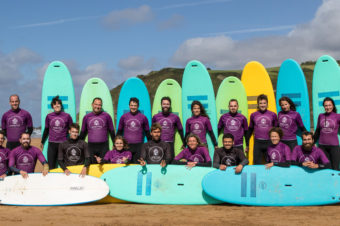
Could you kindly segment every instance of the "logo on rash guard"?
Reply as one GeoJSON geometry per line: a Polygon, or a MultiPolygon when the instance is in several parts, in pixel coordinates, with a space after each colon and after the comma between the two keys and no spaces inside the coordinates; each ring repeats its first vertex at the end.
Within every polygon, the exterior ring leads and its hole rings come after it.
{"type": "Polygon", "coordinates": [[[73,162],[77,162],[81,157],[81,150],[76,146],[72,146],[68,148],[67,147],[66,154],[66,155],[69,161],[73,162]]]}
{"type": "Polygon", "coordinates": [[[316,162],[313,156],[309,155],[310,156],[302,156],[299,158],[299,162],[303,162],[301,163],[305,162],[312,161],[310,162],[316,163],[316,162]]]}
{"type": "Polygon", "coordinates": [[[173,123],[171,122],[172,121],[166,118],[165,118],[163,119],[162,119],[159,121],[162,127],[162,130],[168,130],[173,129],[173,123]]]}
{"type": "Polygon", "coordinates": [[[150,159],[154,162],[160,162],[163,158],[164,154],[164,150],[160,147],[156,146],[157,147],[151,147],[149,150],[149,155],[150,159]]]}
{"type": "Polygon", "coordinates": [[[192,131],[191,129],[192,133],[193,133],[197,135],[201,134],[203,132],[204,126],[202,122],[198,121],[196,121],[195,123],[194,121],[193,127],[192,131]]]}
{"type": "Polygon", "coordinates": [[[11,116],[13,117],[9,117],[8,122],[8,127],[21,127],[23,124],[23,119],[19,116],[11,116]]]}
{"type": "Polygon", "coordinates": [[[191,156],[190,155],[189,161],[200,163],[203,163],[204,162],[204,158],[199,154],[195,154],[191,156]]]}
{"type": "Polygon", "coordinates": [[[227,131],[231,131],[234,132],[239,130],[241,126],[241,124],[239,120],[235,118],[235,120],[233,117],[232,119],[228,119],[226,122],[226,123],[225,127],[229,130],[227,131]]]}
{"type": "Polygon", "coordinates": [[[258,127],[265,128],[267,128],[271,126],[270,123],[270,118],[269,118],[266,116],[262,116],[257,119],[257,123],[258,127]]]}
{"type": "Polygon", "coordinates": [[[275,149],[272,149],[269,154],[271,162],[280,162],[281,160],[281,155],[279,151],[275,149]]]}
{"type": "Polygon", "coordinates": [[[65,123],[63,119],[58,117],[53,119],[52,119],[50,123],[50,126],[54,132],[59,133],[61,133],[65,127],[65,123]]]}
{"type": "Polygon", "coordinates": [[[123,162],[123,157],[126,157],[124,156],[113,156],[115,157],[111,158],[111,163],[122,164],[123,162]]]}
{"type": "Polygon", "coordinates": [[[228,155],[224,157],[221,162],[228,166],[231,166],[236,165],[236,161],[235,156],[229,155],[228,155]]]}
{"type": "Polygon", "coordinates": [[[283,117],[280,117],[279,124],[280,127],[283,128],[287,129],[291,126],[292,122],[292,118],[288,115],[284,115],[283,117]]]}
{"type": "Polygon", "coordinates": [[[34,160],[32,156],[28,154],[23,154],[21,155],[20,155],[17,162],[18,162],[18,165],[25,166],[32,166],[34,162],[34,160]]]}
{"type": "Polygon", "coordinates": [[[92,119],[89,121],[89,128],[94,130],[98,130],[103,128],[105,124],[103,119],[101,118],[97,117],[92,119]]]}
{"type": "Polygon", "coordinates": [[[135,119],[131,119],[126,122],[127,128],[128,130],[132,131],[136,131],[140,129],[141,127],[141,125],[139,121],[135,119]]]}
{"type": "Polygon", "coordinates": [[[335,128],[335,124],[334,120],[330,119],[324,120],[326,119],[322,119],[320,122],[320,124],[322,129],[320,130],[324,133],[331,133],[333,132],[335,128]]]}

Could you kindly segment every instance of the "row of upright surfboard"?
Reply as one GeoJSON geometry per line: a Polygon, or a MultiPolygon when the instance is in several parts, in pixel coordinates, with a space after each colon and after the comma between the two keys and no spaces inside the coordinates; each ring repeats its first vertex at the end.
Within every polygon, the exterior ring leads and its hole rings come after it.
{"type": "MultiPolygon", "coordinates": [[[[239,111],[249,119],[251,114],[257,110],[256,97],[261,94],[267,94],[269,101],[268,109],[276,113],[279,99],[283,96],[289,96],[297,106],[297,110],[301,115],[306,128],[310,128],[310,119],[311,113],[309,105],[309,96],[305,77],[300,65],[291,58],[282,63],[278,77],[275,97],[271,80],[263,65],[255,61],[249,62],[243,69],[241,80],[232,76],[228,77],[221,83],[217,93],[216,98],[210,76],[205,66],[198,61],[190,61],[185,68],[182,80],[182,88],[174,79],[166,79],[159,86],[156,92],[152,109],[148,91],[143,81],[137,78],[131,78],[125,81],[120,91],[117,109],[117,127],[121,116],[129,110],[129,98],[138,97],[140,101],[139,109],[148,119],[151,125],[151,116],[161,111],[160,101],[163,96],[169,96],[172,100],[172,111],[179,116],[185,126],[186,121],[191,115],[190,105],[193,100],[199,100],[205,108],[210,118],[215,136],[217,136],[217,123],[222,114],[228,112],[228,101],[233,98],[239,101],[239,111]]],[[[44,80],[42,90],[41,123],[44,129],[45,118],[48,113],[52,111],[50,103],[54,96],[59,95],[63,101],[65,111],[71,115],[74,121],[76,120],[76,104],[73,84],[71,76],[66,66],[61,62],[56,61],[51,63],[47,69],[44,80]]],[[[332,97],[339,108],[340,104],[340,73],[339,64],[331,57],[326,55],[319,58],[314,69],[312,93],[313,93],[313,117],[315,126],[319,114],[323,112],[322,101],[324,97],[332,97]]],[[[114,118],[114,111],[111,94],[105,82],[98,78],[91,78],[85,84],[82,91],[79,108],[79,124],[87,113],[92,111],[91,104],[94,97],[101,97],[103,101],[103,109],[114,118]]],[[[178,132],[175,137],[175,154],[179,153],[182,144],[178,132]]],[[[251,165],[253,161],[253,137],[250,142],[250,149],[248,157],[251,165]]],[[[210,154],[213,158],[213,145],[209,135],[207,135],[210,154]]],[[[47,144],[42,152],[47,157],[47,144]]],[[[221,135],[218,143],[221,145],[221,135]]],[[[301,143],[299,136],[297,141],[301,143]]],[[[110,148],[112,144],[110,139],[110,148]]]]}

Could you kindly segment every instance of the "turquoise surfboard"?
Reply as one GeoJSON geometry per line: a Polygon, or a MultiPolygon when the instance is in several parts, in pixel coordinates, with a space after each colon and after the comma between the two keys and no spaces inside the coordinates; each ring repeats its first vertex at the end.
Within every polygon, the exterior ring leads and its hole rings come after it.
{"type": "Polygon", "coordinates": [[[333,99],[337,108],[340,109],[340,69],[338,63],[330,56],[325,55],[320,57],[317,61],[315,65],[313,76],[312,90],[313,96],[313,113],[314,129],[316,129],[317,122],[319,114],[324,112],[323,101],[325,97],[329,97],[333,99]]]}
{"type": "MultiPolygon", "coordinates": [[[[151,124],[151,106],[149,94],[147,89],[144,83],[141,79],[134,77],[125,81],[120,91],[118,102],[117,111],[117,129],[118,131],[119,121],[121,116],[126,113],[130,111],[129,106],[129,101],[131,97],[135,97],[139,99],[139,111],[147,117],[150,126],[151,124]]],[[[145,140],[146,142],[146,138],[145,136],[145,140]]]]}
{"type": "MultiPolygon", "coordinates": [[[[295,103],[296,107],[296,111],[300,113],[304,125],[309,132],[310,128],[310,116],[309,97],[307,85],[305,77],[303,72],[300,66],[297,62],[292,59],[286,59],[282,64],[279,71],[277,83],[276,98],[276,104],[280,110],[279,99],[282,97],[288,97],[295,103]]],[[[298,143],[301,145],[302,141],[300,136],[297,136],[298,143]]]]}
{"type": "MultiPolygon", "coordinates": [[[[172,113],[176,114],[182,121],[182,90],[180,86],[176,80],[170,79],[166,79],[158,86],[154,99],[152,109],[152,115],[158,114],[158,113],[162,111],[161,104],[161,99],[166,96],[171,98],[171,109],[172,113]]],[[[176,132],[175,135],[175,139],[174,146],[175,156],[180,153],[182,145],[183,145],[182,141],[178,132],[176,132]]]]}
{"type": "MultiPolygon", "coordinates": [[[[185,124],[188,118],[192,117],[191,107],[191,103],[195,100],[200,101],[204,107],[210,119],[211,124],[216,138],[217,138],[217,122],[216,107],[215,96],[213,87],[210,76],[205,66],[199,61],[193,60],[188,63],[185,68],[182,80],[182,103],[183,125],[185,128],[185,124]]],[[[213,159],[214,150],[214,146],[212,142],[209,134],[206,135],[211,159],[213,159]]]]}
{"type": "Polygon", "coordinates": [[[116,168],[105,173],[100,177],[110,186],[110,195],[116,198],[132,202],[154,204],[167,204],[190,205],[216,204],[221,202],[211,198],[204,193],[201,186],[201,182],[204,175],[213,170],[211,167],[193,167],[190,171],[183,165],[169,165],[163,169],[158,165],[148,165],[144,167],[138,166],[131,166],[116,168]]]}
{"type": "MultiPolygon", "coordinates": [[[[218,122],[222,115],[229,112],[229,101],[232,99],[236,99],[238,102],[239,108],[238,112],[243,115],[247,118],[248,116],[248,110],[247,95],[244,87],[242,83],[237,77],[231,76],[226,78],[225,78],[220,85],[216,96],[216,102],[217,120],[218,122]]],[[[222,143],[223,132],[219,135],[218,140],[219,147],[220,146],[224,145],[222,143]]],[[[245,148],[245,143],[244,146],[245,148]]]]}
{"type": "MultiPolygon", "coordinates": [[[[84,86],[81,94],[79,110],[79,121],[80,127],[82,126],[82,122],[85,115],[91,112],[92,112],[92,103],[94,98],[99,97],[102,99],[102,109],[110,115],[114,124],[114,111],[112,99],[109,88],[108,88],[106,84],[102,79],[98,78],[92,78],[88,80],[84,86]]],[[[113,145],[112,141],[108,133],[109,144],[109,148],[112,149],[113,145]]]]}
{"type": "Polygon", "coordinates": [[[244,205],[267,206],[298,206],[319,205],[332,204],[340,202],[340,175],[338,171],[328,169],[320,170],[313,170],[295,166],[287,168],[274,166],[268,171],[263,164],[254,166],[245,166],[241,174],[235,174],[233,167],[229,167],[226,171],[217,170],[207,174],[202,181],[202,186],[205,192],[212,197],[225,202],[244,205]]]}
{"type": "MultiPolygon", "coordinates": [[[[58,95],[62,101],[64,109],[66,113],[70,114],[74,122],[76,121],[76,110],[75,93],[72,79],[70,73],[67,68],[61,61],[55,61],[50,63],[45,73],[42,89],[41,106],[41,122],[42,134],[45,127],[45,120],[48,113],[54,112],[51,106],[51,102],[54,97],[58,95]]],[[[43,154],[47,160],[48,139],[44,145],[43,154]]]]}

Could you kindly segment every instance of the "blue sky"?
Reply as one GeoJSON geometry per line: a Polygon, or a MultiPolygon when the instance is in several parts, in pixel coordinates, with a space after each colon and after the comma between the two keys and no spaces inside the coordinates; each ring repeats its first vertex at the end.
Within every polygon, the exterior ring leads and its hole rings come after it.
{"type": "Polygon", "coordinates": [[[329,54],[336,58],[340,57],[339,38],[340,28],[339,1],[335,0],[213,0],[179,1],[175,0],[95,1],[84,0],[80,1],[61,0],[57,1],[17,1],[3,0],[0,9],[0,73],[0,115],[8,109],[8,96],[13,93],[18,93],[22,98],[22,107],[34,113],[34,125],[40,125],[40,98],[42,79],[48,64],[55,60],[61,60],[67,65],[73,77],[78,101],[81,90],[87,79],[94,76],[101,77],[111,89],[129,77],[168,67],[184,67],[189,60],[196,59],[200,60],[207,66],[217,69],[241,69],[249,60],[258,60],[266,66],[279,66],[286,58],[293,58],[300,62],[308,60],[315,60],[323,54],[329,54]]]}

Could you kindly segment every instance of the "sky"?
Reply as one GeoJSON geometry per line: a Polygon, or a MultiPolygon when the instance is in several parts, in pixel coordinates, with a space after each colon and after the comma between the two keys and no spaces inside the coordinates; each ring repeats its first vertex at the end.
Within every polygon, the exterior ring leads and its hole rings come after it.
{"type": "Polygon", "coordinates": [[[130,77],[167,67],[184,67],[191,60],[199,60],[209,68],[227,70],[242,69],[248,61],[257,60],[267,67],[278,66],[287,58],[292,58],[299,62],[315,60],[326,53],[340,60],[340,0],[185,0],[133,0],[119,1],[103,0],[99,1],[87,0],[61,0],[55,1],[37,0],[33,1],[19,0],[2,0],[0,8],[0,115],[9,110],[8,97],[13,93],[19,94],[22,108],[32,113],[34,126],[40,126],[40,109],[42,81],[48,64],[56,60],[64,62],[72,75],[78,105],[82,88],[90,77],[101,77],[111,89],[130,77]]]}

